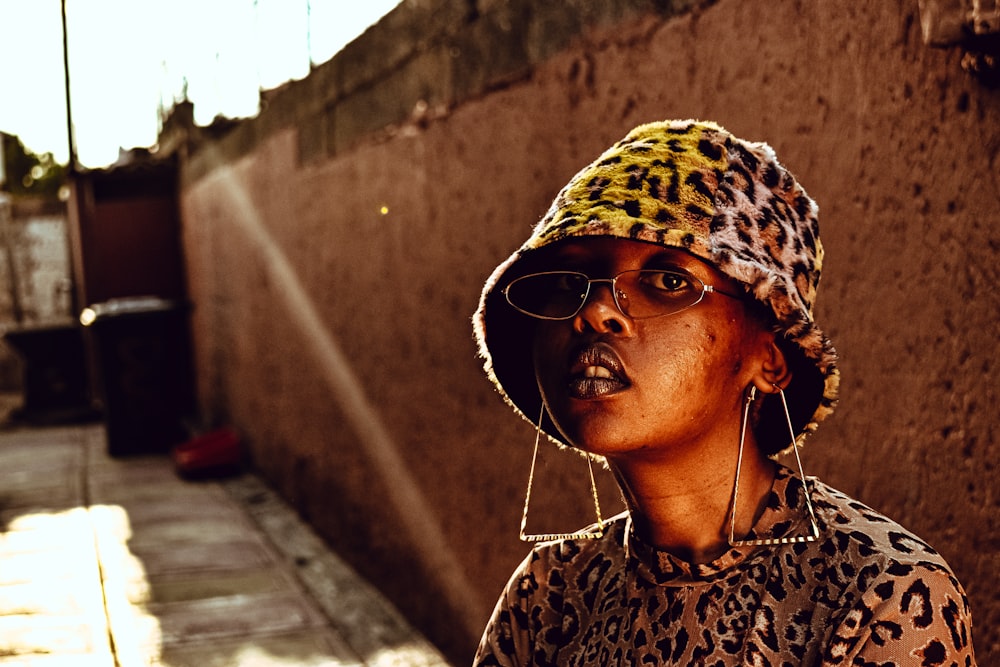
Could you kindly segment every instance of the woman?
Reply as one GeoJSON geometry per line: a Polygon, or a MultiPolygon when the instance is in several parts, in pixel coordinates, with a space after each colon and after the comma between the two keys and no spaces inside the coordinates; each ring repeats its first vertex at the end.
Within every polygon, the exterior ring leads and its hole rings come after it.
{"type": "Polygon", "coordinates": [[[484,290],[474,327],[488,374],[515,411],[553,440],[606,463],[618,481],[629,510],[612,520],[602,520],[593,493],[598,522],[577,534],[547,535],[515,572],[494,611],[475,658],[478,665],[973,665],[971,622],[966,595],[944,560],[928,545],[890,520],[818,481],[776,463],[772,457],[799,444],[834,407],[838,385],[835,350],[811,317],[822,261],[815,204],[766,145],[738,139],[711,122],[683,121],[641,125],[569,181],[523,247],[497,268],[484,290]]]}

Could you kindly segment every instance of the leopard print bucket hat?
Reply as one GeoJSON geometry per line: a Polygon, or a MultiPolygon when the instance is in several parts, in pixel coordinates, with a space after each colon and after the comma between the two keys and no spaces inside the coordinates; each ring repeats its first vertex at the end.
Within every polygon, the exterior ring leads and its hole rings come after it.
{"type": "MultiPolygon", "coordinates": [[[[817,205],[778,160],[770,145],[740,140],[715,123],[688,120],[658,122],[639,126],[573,177],[556,198],[527,241],[494,271],[484,288],[474,320],[474,330],[486,372],[507,402],[532,424],[542,409],[529,349],[535,320],[512,309],[501,291],[513,279],[527,272],[533,253],[562,239],[585,236],[617,237],[683,249],[707,261],[738,282],[771,313],[780,344],[792,365],[793,379],[785,392],[797,441],[802,442],[835,407],[839,381],[835,349],[813,320],[813,308],[824,255],[819,237],[817,205]]],[[[791,445],[780,397],[769,394],[761,406],[756,431],[759,443],[768,454],[777,454],[791,445]]],[[[547,416],[540,427],[556,443],[568,444],[547,416]]]]}

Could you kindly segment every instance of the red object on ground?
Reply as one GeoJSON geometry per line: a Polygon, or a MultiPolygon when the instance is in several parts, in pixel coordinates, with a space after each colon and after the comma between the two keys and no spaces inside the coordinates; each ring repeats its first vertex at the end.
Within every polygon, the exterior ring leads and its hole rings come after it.
{"type": "Polygon", "coordinates": [[[176,469],[181,475],[190,476],[231,473],[239,470],[242,460],[242,448],[239,436],[233,428],[225,427],[196,437],[173,448],[172,456],[176,469]]]}

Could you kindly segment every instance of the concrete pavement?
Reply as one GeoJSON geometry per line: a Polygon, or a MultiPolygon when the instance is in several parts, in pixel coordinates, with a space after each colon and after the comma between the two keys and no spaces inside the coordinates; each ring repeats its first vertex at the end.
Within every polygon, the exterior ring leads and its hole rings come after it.
{"type": "Polygon", "coordinates": [[[175,474],[168,456],[150,456],[116,459],[107,456],[103,427],[94,425],[0,432],[0,667],[92,667],[161,665],[167,667],[280,666],[445,666],[445,660],[387,601],[337,557],[275,494],[251,474],[222,481],[184,481],[175,474]]]}

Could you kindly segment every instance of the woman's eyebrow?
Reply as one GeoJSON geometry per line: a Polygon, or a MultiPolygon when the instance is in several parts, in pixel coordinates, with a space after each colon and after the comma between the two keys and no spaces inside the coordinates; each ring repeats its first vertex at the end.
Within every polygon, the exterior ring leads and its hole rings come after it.
{"type": "Polygon", "coordinates": [[[603,260],[601,257],[596,257],[591,253],[583,251],[570,250],[554,254],[544,263],[554,268],[571,268],[579,270],[584,269],[594,270],[600,266],[603,260]]]}
{"type": "Polygon", "coordinates": [[[687,267],[691,266],[693,262],[680,253],[673,253],[669,252],[660,252],[646,258],[643,262],[643,267],[654,266],[668,266],[671,268],[679,268],[687,270],[687,267]]]}
{"type": "Polygon", "coordinates": [[[550,254],[549,259],[553,261],[588,259],[594,256],[594,252],[584,247],[580,247],[567,243],[550,254]]]}

